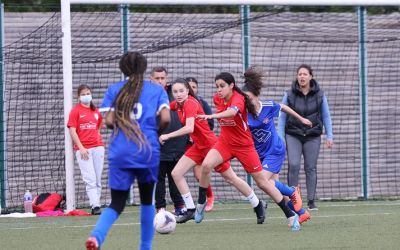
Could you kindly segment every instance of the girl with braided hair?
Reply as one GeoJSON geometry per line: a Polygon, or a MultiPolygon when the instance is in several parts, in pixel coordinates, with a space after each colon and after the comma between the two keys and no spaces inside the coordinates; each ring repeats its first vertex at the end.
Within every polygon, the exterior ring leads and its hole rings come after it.
{"type": "Polygon", "coordinates": [[[100,248],[105,239],[107,233],[124,209],[131,185],[137,178],[140,197],[140,209],[141,237],[139,249],[144,250],[151,249],[154,234],[153,221],[155,213],[154,196],[159,167],[160,147],[158,140],[158,133],[167,127],[170,120],[169,109],[169,100],[163,88],[159,85],[143,79],[147,66],[147,60],[143,55],[137,52],[127,52],[121,58],[119,64],[120,71],[128,78],[109,87],[106,93],[100,111],[107,111],[105,122],[108,128],[113,130],[109,147],[108,157],[109,167],[109,185],[111,189],[111,204],[103,211],[86,243],[86,248],[91,250],[100,248]],[[161,117],[157,123],[157,116],[161,117]]]}
{"type": "Polygon", "coordinates": [[[220,164],[233,158],[237,158],[247,173],[251,175],[259,188],[269,195],[278,205],[282,210],[288,219],[291,230],[296,231],[300,230],[300,225],[298,221],[298,215],[292,212],[285,202],[282,195],[271,180],[267,177],[267,173],[263,169],[257,153],[254,147],[252,136],[247,123],[249,113],[257,118],[257,112],[255,107],[249,98],[236,84],[234,77],[229,72],[222,72],[215,77],[215,83],[217,88],[217,92],[214,96],[214,102],[216,107],[217,113],[209,115],[198,115],[197,117],[201,119],[217,119],[221,128],[221,133],[216,143],[209,152],[202,163],[202,172],[199,185],[199,195],[195,215],[195,222],[200,223],[204,217],[204,210],[206,203],[206,194],[210,179],[211,171],[220,164]]]}
{"type": "Polygon", "coordinates": [[[244,74],[245,79],[243,89],[244,93],[248,96],[255,107],[257,111],[257,116],[248,115],[248,124],[252,134],[253,140],[263,168],[266,171],[268,179],[273,181],[276,187],[285,197],[288,202],[288,206],[299,215],[299,222],[300,224],[310,219],[310,214],[302,208],[302,203],[298,187],[290,187],[284,184],[279,181],[279,173],[285,160],[286,149],[283,141],[278,135],[274,123],[274,118],[279,116],[280,110],[292,116],[298,120],[303,124],[307,126],[311,126],[311,121],[302,117],[286,105],[277,103],[273,101],[261,101],[259,97],[262,90],[264,73],[261,68],[253,67],[249,67],[244,74]]]}

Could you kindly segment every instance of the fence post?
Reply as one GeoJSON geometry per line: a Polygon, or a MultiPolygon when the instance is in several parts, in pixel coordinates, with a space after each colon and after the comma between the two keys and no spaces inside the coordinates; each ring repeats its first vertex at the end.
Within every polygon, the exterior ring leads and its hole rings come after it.
{"type": "MultiPolygon", "coordinates": [[[[6,124],[4,121],[4,91],[5,87],[4,82],[4,56],[3,52],[4,42],[4,5],[5,4],[1,3],[0,16],[0,208],[6,208],[5,188],[6,174],[6,159],[5,148],[6,139],[5,132],[6,124]]],[[[0,210],[1,215],[1,209],[0,210]]]]}
{"type": "Polygon", "coordinates": [[[360,99],[361,140],[361,151],[362,173],[362,186],[363,198],[367,199],[369,195],[369,154],[368,127],[368,82],[367,75],[368,71],[367,58],[367,42],[366,35],[367,26],[366,22],[367,12],[365,7],[359,6],[357,9],[358,20],[359,42],[359,67],[360,95],[360,99]]]}
{"type": "MultiPolygon", "coordinates": [[[[248,5],[241,5],[240,8],[240,13],[242,25],[241,24],[242,34],[242,48],[243,68],[243,74],[248,67],[249,67],[250,63],[250,33],[249,19],[250,13],[250,6],[248,5]]],[[[253,180],[250,174],[247,174],[247,182],[252,188],[253,184],[253,180]]]]}

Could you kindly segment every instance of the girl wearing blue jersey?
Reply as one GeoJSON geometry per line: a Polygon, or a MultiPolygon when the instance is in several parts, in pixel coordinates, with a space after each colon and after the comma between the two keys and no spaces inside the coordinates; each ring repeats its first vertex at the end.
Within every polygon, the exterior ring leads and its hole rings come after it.
{"type": "Polygon", "coordinates": [[[109,185],[111,189],[111,204],[103,211],[86,243],[86,248],[92,250],[99,249],[111,227],[124,209],[131,185],[137,178],[140,196],[140,210],[141,236],[139,249],[144,250],[151,249],[154,234],[153,221],[155,213],[154,194],[157,180],[160,156],[160,146],[158,140],[158,132],[166,128],[170,121],[168,96],[160,85],[142,79],[147,67],[147,60],[143,55],[137,52],[126,52],[120,60],[119,67],[121,71],[128,79],[111,85],[106,92],[100,111],[106,111],[106,124],[108,128],[113,129],[108,152],[109,172],[109,185]],[[159,123],[157,123],[157,116],[160,116],[159,123]]]}
{"type": "Polygon", "coordinates": [[[308,220],[310,216],[308,212],[302,208],[302,203],[299,191],[297,187],[290,187],[284,184],[279,181],[279,173],[285,160],[286,150],[283,140],[277,134],[274,123],[274,118],[279,116],[279,112],[282,111],[294,117],[307,126],[312,126],[311,122],[298,114],[286,105],[277,103],[273,101],[260,101],[259,97],[261,93],[261,89],[263,84],[262,79],[264,75],[260,68],[250,67],[245,73],[245,82],[243,90],[249,97],[256,108],[258,116],[256,117],[250,114],[248,116],[248,122],[250,130],[251,130],[256,149],[262,163],[263,168],[267,173],[268,178],[274,180],[276,188],[285,196],[290,197],[290,201],[288,202],[288,206],[299,215],[299,222],[302,223],[308,220]]]}

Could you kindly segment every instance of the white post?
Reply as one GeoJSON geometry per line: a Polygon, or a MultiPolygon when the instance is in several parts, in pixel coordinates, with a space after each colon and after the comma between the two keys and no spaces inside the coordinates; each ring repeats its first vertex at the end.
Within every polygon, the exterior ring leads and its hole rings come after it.
{"type": "Polygon", "coordinates": [[[72,108],[72,75],[71,30],[70,0],[61,0],[61,11],[62,29],[63,35],[62,39],[63,73],[63,81],[64,103],[64,122],[65,144],[65,161],[66,183],[66,211],[68,212],[75,209],[75,197],[74,174],[74,157],[72,145],[72,140],[70,136],[69,131],[66,125],[68,121],[69,113],[72,108]]]}

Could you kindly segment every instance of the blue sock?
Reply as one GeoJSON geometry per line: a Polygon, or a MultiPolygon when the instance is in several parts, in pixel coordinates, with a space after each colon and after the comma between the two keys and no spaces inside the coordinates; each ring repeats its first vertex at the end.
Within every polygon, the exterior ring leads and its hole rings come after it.
{"type": "Polygon", "coordinates": [[[104,241],[107,234],[113,224],[118,218],[119,216],[117,212],[113,209],[109,207],[102,211],[102,212],[97,222],[95,227],[91,233],[91,236],[94,236],[97,240],[97,241],[100,247],[104,241]]]}
{"type": "Polygon", "coordinates": [[[302,207],[299,211],[296,212],[294,209],[292,201],[289,201],[287,204],[289,208],[300,216],[301,215],[305,213],[305,211],[302,207]]]}
{"type": "Polygon", "coordinates": [[[295,190],[294,187],[290,187],[284,184],[277,180],[275,180],[275,187],[280,191],[282,195],[287,196],[288,196],[292,195],[295,190]]]}
{"type": "Polygon", "coordinates": [[[140,250],[150,250],[152,249],[152,245],[154,234],[154,229],[153,222],[155,214],[155,206],[153,205],[141,205],[140,210],[141,233],[140,250]]]}

